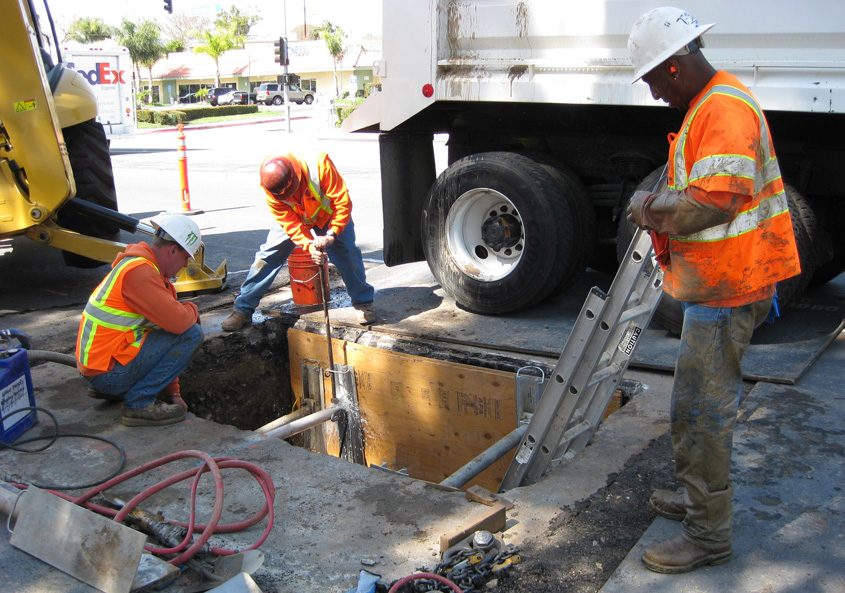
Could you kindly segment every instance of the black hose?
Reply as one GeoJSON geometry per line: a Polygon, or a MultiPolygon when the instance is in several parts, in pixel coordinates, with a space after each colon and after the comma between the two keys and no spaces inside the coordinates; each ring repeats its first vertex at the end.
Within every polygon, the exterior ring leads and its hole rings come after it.
{"type": "Polygon", "coordinates": [[[77,367],[76,359],[74,356],[51,351],[41,350],[27,350],[29,363],[52,362],[66,365],[73,368],[77,367]]]}

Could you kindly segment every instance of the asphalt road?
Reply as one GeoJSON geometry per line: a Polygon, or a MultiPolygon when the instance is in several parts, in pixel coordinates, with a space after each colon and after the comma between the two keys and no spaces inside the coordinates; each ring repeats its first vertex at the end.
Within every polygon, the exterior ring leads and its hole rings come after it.
{"type": "MultiPolygon", "coordinates": [[[[206,246],[206,262],[213,268],[225,258],[228,262],[230,285],[239,283],[253,260],[255,251],[265,238],[271,221],[258,180],[258,165],[267,154],[287,150],[328,152],[346,181],[353,201],[353,213],[359,245],[366,259],[378,262],[382,260],[382,221],[378,139],[376,134],[345,134],[329,126],[325,106],[291,106],[291,133],[283,119],[260,123],[233,122],[185,129],[190,208],[203,211],[194,218],[201,228],[206,246]]],[[[104,273],[105,268],[87,270],[65,267],[59,251],[35,244],[24,236],[0,241],[0,315],[82,304],[104,273]]],[[[176,129],[140,130],[132,136],[116,136],[111,139],[111,154],[120,212],[142,218],[164,211],[182,212],[178,141],[176,129]]],[[[434,143],[439,170],[445,169],[445,141],[441,139],[434,143]]],[[[267,109],[268,118],[284,116],[284,107],[267,109]]],[[[142,236],[123,233],[121,240],[128,243],[140,240],[142,236]]]]}

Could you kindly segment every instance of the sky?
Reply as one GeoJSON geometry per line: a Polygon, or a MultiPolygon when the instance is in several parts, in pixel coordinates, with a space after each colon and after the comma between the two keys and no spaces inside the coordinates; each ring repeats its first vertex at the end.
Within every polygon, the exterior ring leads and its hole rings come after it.
{"type": "MultiPolygon", "coordinates": [[[[262,16],[262,20],[253,27],[253,33],[258,36],[275,37],[283,34],[286,14],[288,30],[302,25],[304,19],[309,26],[328,20],[344,29],[350,37],[360,37],[368,34],[381,36],[381,0],[173,0],[173,14],[184,13],[195,15],[213,15],[220,9],[226,9],[235,4],[242,12],[253,12],[262,16]]],[[[151,19],[163,22],[169,15],[164,10],[164,0],[50,0],[50,7],[60,35],[76,17],[100,17],[108,24],[118,25],[124,16],[134,20],[151,19]]]]}

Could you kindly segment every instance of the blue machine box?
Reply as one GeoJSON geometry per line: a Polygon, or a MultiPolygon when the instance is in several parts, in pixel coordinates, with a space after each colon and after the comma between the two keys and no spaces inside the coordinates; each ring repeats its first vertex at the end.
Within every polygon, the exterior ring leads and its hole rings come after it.
{"type": "Polygon", "coordinates": [[[37,411],[27,408],[35,406],[35,402],[27,352],[21,349],[7,351],[8,356],[0,357],[0,414],[2,418],[0,425],[0,443],[11,444],[23,434],[37,423],[37,411]]]}

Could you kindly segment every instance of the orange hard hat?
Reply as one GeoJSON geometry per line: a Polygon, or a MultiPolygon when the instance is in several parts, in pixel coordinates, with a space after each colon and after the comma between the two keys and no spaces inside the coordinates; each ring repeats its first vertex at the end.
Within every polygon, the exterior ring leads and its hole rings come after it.
{"type": "Polygon", "coordinates": [[[260,183],[263,188],[277,198],[284,199],[292,197],[299,188],[299,181],[302,171],[298,160],[291,155],[267,157],[262,163],[260,169],[260,183]]]}

